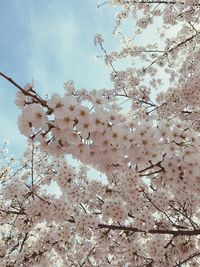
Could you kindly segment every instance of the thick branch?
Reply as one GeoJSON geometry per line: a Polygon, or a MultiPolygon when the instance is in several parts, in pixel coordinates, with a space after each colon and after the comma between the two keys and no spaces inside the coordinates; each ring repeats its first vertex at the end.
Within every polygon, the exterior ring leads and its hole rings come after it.
{"type": "Polygon", "coordinates": [[[135,232],[147,233],[152,234],[164,234],[177,236],[181,235],[182,236],[186,235],[187,236],[193,236],[200,235],[200,229],[192,230],[164,230],[166,229],[161,230],[157,229],[158,230],[154,229],[147,231],[141,230],[137,228],[124,226],[111,225],[103,224],[98,224],[98,227],[102,229],[120,230],[130,231],[135,232]]]}
{"type": "MultiPolygon", "coordinates": [[[[125,231],[129,231],[139,233],[159,234],[164,234],[176,236],[193,236],[200,235],[200,229],[190,230],[172,230],[162,229],[164,230],[158,229],[154,229],[147,231],[139,229],[134,227],[125,226],[113,225],[103,224],[99,223],[97,228],[99,229],[103,229],[125,231]]],[[[69,219],[68,222],[71,223],[75,223],[75,220],[73,219],[69,219]]]]}

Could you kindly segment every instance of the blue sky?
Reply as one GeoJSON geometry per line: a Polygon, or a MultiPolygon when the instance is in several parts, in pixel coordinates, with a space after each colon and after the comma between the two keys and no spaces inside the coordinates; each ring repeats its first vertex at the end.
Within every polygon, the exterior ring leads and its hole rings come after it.
{"type": "MultiPolygon", "coordinates": [[[[104,88],[112,85],[109,80],[110,69],[107,68],[102,60],[94,60],[95,54],[99,53],[99,49],[94,46],[93,39],[94,35],[101,32],[105,38],[105,45],[111,51],[119,44],[113,39],[112,32],[114,20],[114,15],[117,10],[108,6],[96,9],[96,0],[38,0],[30,1],[24,0],[0,0],[0,71],[11,77],[22,86],[34,79],[35,85],[39,92],[50,95],[55,92],[62,92],[62,86],[65,81],[72,79],[77,87],[90,89],[97,88],[104,88]]],[[[0,135],[1,145],[5,140],[10,140],[10,148],[11,152],[17,155],[21,155],[23,151],[25,143],[25,138],[19,134],[17,126],[17,119],[19,112],[14,103],[16,89],[6,81],[0,78],[0,124],[1,128],[0,135]]]]}

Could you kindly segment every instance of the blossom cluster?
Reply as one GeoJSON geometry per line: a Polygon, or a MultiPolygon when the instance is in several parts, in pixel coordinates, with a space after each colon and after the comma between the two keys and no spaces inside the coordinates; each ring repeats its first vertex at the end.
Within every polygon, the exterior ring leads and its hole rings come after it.
{"type": "Polygon", "coordinates": [[[197,0],[156,1],[110,0],[106,4],[115,5],[121,9],[117,15],[113,34],[120,32],[121,46],[118,50],[108,53],[104,45],[104,37],[100,34],[96,35],[94,42],[104,56],[106,65],[111,68],[111,80],[114,86],[108,89],[94,90],[77,89],[72,81],[66,82],[64,95],[54,94],[44,99],[40,97],[33,85],[29,83],[16,93],[16,104],[21,111],[18,121],[19,131],[28,138],[29,142],[23,157],[19,162],[7,157],[5,148],[0,151],[0,253],[1,267],[84,266],[174,266],[199,266],[199,257],[200,181],[199,171],[200,167],[199,108],[200,92],[199,68],[200,50],[199,17],[200,7],[197,0]],[[146,34],[158,20],[161,26],[158,30],[159,42],[150,41],[147,45],[137,45],[136,39],[146,34]],[[134,37],[126,36],[119,31],[124,20],[134,17],[134,37]],[[90,169],[99,171],[106,179],[98,180],[88,174],[90,169]],[[124,69],[117,70],[116,65],[122,61],[128,64],[124,69]],[[136,63],[129,65],[130,58],[136,63]],[[57,188],[53,195],[52,188],[57,188]]]}

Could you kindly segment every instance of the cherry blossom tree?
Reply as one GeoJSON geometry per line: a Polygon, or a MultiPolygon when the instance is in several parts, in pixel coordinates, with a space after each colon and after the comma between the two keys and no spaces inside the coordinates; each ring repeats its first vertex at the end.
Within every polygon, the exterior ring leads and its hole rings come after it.
{"type": "Polygon", "coordinates": [[[1,230],[0,255],[2,267],[30,266],[134,266],[157,267],[200,266],[200,143],[199,135],[200,99],[200,3],[196,0],[110,0],[98,5],[100,9],[107,5],[116,6],[121,10],[117,13],[113,32],[121,43],[119,50],[109,52],[104,44],[104,38],[100,33],[95,37],[94,41],[111,72],[112,88],[91,90],[79,89],[70,81],[65,83],[63,95],[54,94],[46,99],[42,98],[32,84],[22,87],[2,72],[0,75],[17,87],[16,104],[21,111],[18,121],[19,131],[29,139],[23,158],[19,161],[15,160],[7,155],[4,148],[1,152],[0,185],[1,196],[0,208],[1,230]],[[144,45],[137,45],[137,39],[142,40],[152,28],[157,36],[144,45]],[[105,181],[89,177],[88,172],[89,168],[94,168],[105,176],[105,181]],[[60,194],[53,194],[48,190],[51,183],[56,183],[60,190],[60,194]],[[128,20],[134,27],[131,37],[123,28],[128,20]],[[80,166],[74,166],[66,159],[67,154],[80,162],[80,166]],[[121,69],[120,61],[126,66],[121,69]]]}

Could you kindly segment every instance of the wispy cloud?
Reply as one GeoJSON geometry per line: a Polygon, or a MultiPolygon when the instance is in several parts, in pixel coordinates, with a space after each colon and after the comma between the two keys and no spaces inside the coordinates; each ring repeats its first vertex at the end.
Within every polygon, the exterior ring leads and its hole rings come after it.
{"type": "Polygon", "coordinates": [[[45,12],[37,11],[37,7],[33,8],[29,19],[30,27],[29,40],[31,53],[27,63],[28,71],[37,82],[38,86],[44,91],[53,92],[61,90],[62,83],[69,79],[73,79],[79,86],[84,87],[104,86],[109,83],[109,71],[105,66],[103,62],[96,62],[94,59],[94,55],[97,50],[94,46],[93,41],[93,35],[97,33],[95,15],[97,11],[95,9],[95,4],[88,1],[87,5],[85,5],[85,11],[83,12],[83,6],[79,5],[75,8],[75,3],[66,5],[66,1],[51,1],[46,7],[45,12]],[[91,17],[88,16],[90,13],[91,17]]]}
{"type": "Polygon", "coordinates": [[[73,60],[73,56],[75,53],[77,48],[76,39],[79,32],[76,23],[75,18],[70,14],[65,14],[63,9],[57,4],[50,4],[45,12],[37,14],[33,12],[29,20],[30,26],[30,46],[31,54],[27,61],[28,70],[32,77],[38,81],[38,85],[44,90],[52,90],[56,91],[55,86],[59,87],[58,86],[63,79],[66,74],[70,69],[70,66],[73,60]]]}

